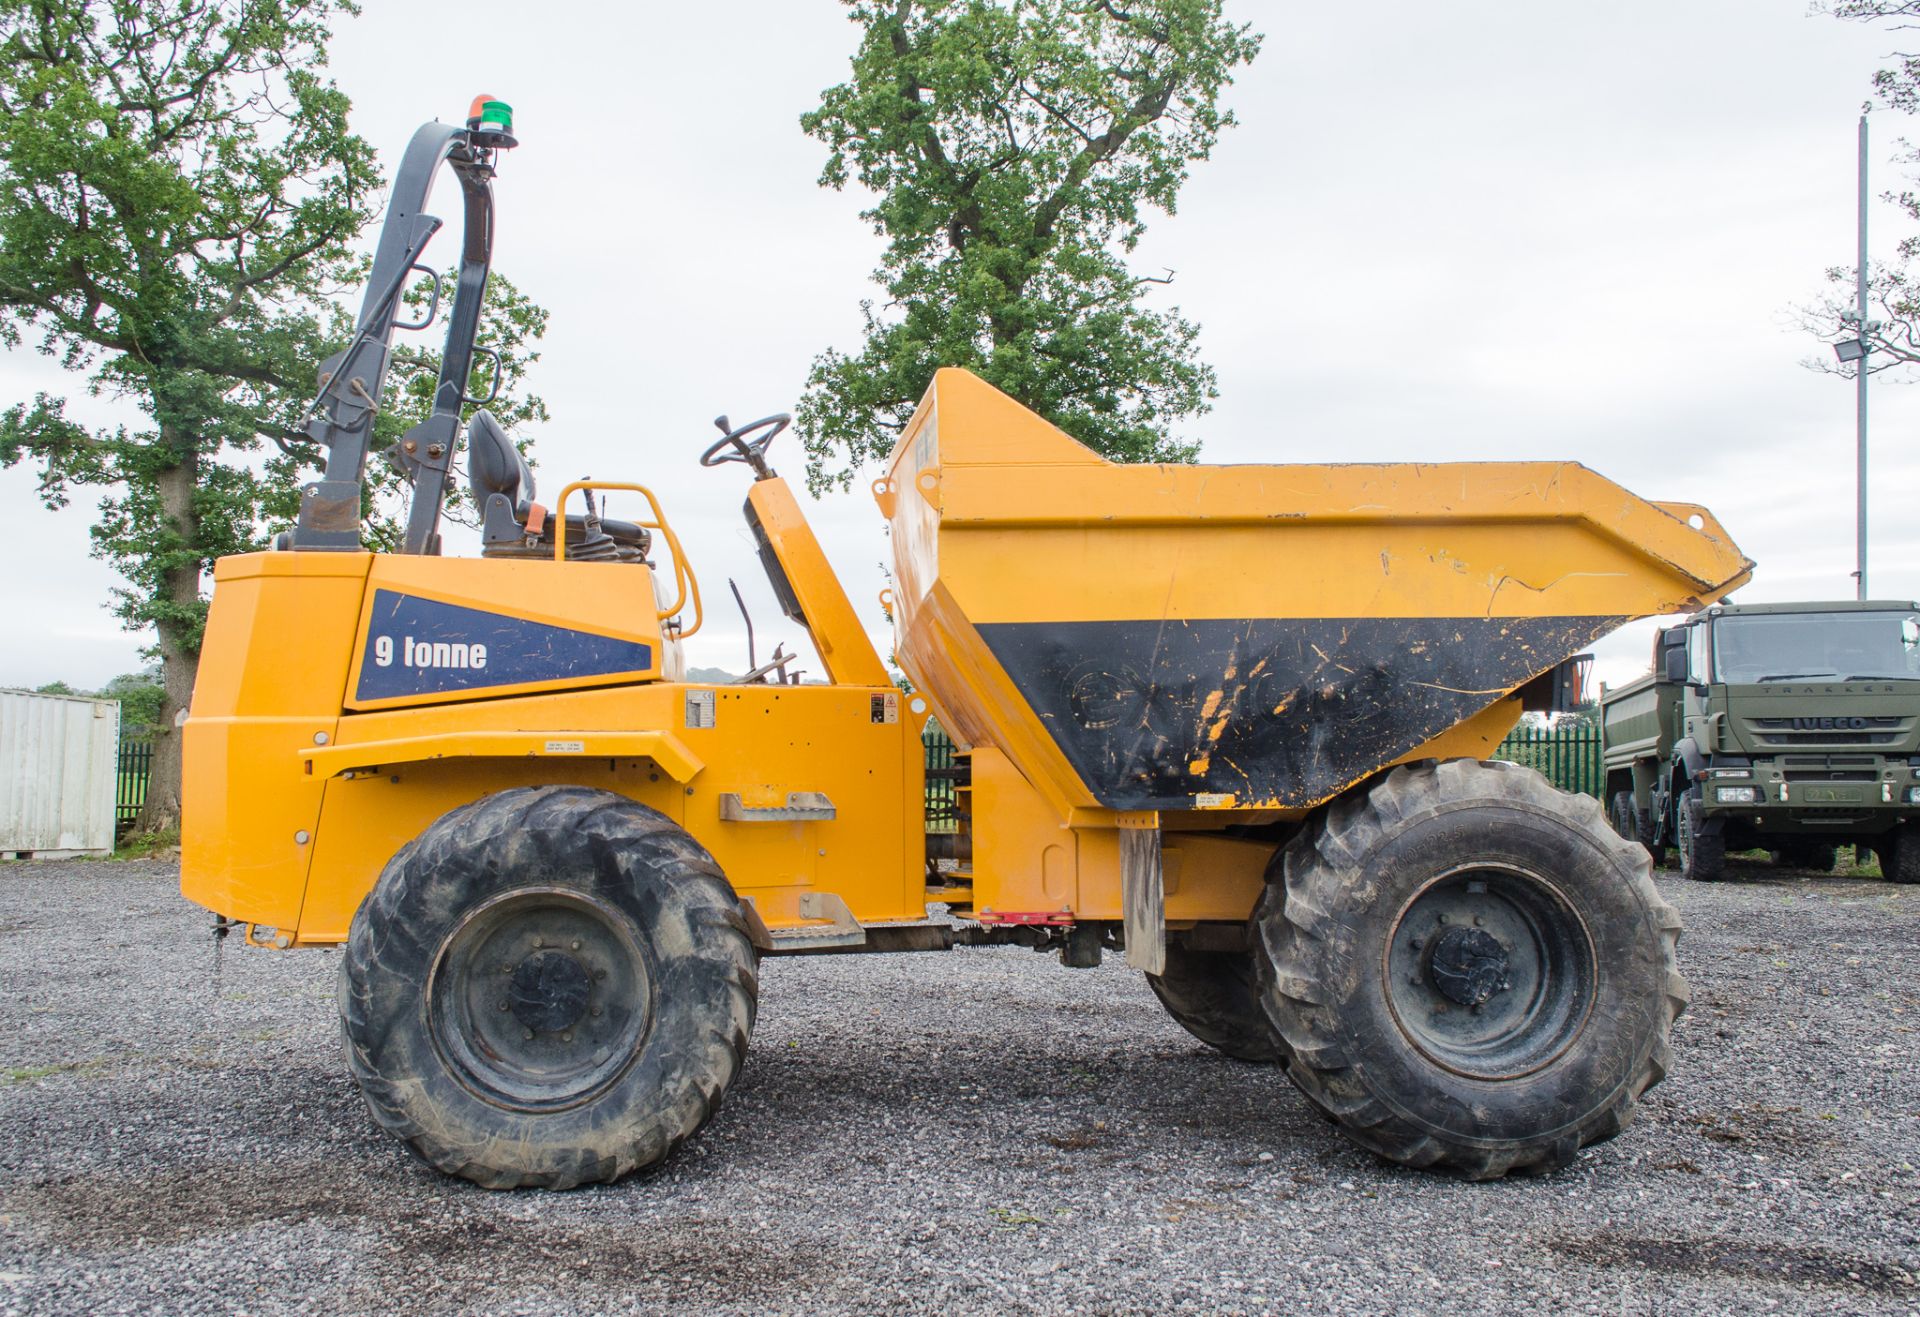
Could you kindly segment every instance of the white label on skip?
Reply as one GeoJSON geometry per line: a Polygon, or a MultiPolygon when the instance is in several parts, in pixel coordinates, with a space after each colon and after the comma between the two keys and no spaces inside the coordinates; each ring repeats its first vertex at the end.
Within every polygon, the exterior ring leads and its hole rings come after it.
{"type": "Polygon", "coordinates": [[[545,744],[545,753],[552,754],[575,754],[584,753],[585,747],[583,741],[573,740],[547,740],[545,744]]]}

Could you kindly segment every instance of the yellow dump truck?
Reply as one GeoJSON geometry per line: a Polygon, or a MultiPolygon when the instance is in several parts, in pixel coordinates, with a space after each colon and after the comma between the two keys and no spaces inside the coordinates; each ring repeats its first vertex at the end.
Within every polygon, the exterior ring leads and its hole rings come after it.
{"type": "Polygon", "coordinates": [[[702,461],[750,473],[745,512],[781,610],[808,635],[828,680],[799,685],[779,661],[732,685],[686,682],[683,647],[703,620],[696,572],[653,492],[632,482],[576,482],[542,506],[525,462],[467,390],[490,250],[493,166],[513,138],[505,108],[487,101],[466,124],[422,127],[403,161],[353,342],[324,366],[311,432],[331,456],[280,546],[220,561],[186,743],[184,893],[271,947],[345,944],[339,997],[349,1061],[375,1118],[435,1167],[495,1188],[610,1180],[665,1157],[708,1118],[743,1061],[754,1017],[760,956],[1007,943],[1054,949],[1072,967],[1121,949],[1183,1026],[1232,1056],[1276,1065],[1356,1141],[1390,1159],[1482,1177],[1555,1168],[1620,1128],[1667,1065],[1668,1027],[1686,998],[1673,958],[1679,923],[1652,887],[1645,852],[1613,835],[1597,806],[1515,766],[1483,761],[1525,707],[1551,707],[1577,684],[1579,650],[1629,618],[1694,608],[1745,581],[1750,566],[1703,508],[1643,501],[1575,463],[1123,467],[1109,463],[965,371],[940,371],[873,491],[894,551],[890,610],[905,690],[892,679],[791,493],[768,459],[783,416],[724,430],[702,461]],[[362,477],[401,288],[439,222],[424,212],[429,184],[446,165],[464,189],[465,243],[435,409],[393,452],[415,487],[404,552],[361,548],[362,477]],[[933,716],[961,745],[957,829],[928,832],[921,731],[933,716]],[[437,521],[460,448],[483,523],[479,558],[442,556],[437,521]],[[613,488],[651,512],[619,523],[592,501],[613,488]]]}

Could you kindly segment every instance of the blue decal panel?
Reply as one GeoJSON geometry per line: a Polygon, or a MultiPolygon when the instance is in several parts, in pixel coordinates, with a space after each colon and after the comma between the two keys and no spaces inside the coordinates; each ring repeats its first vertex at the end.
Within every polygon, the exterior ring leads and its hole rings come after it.
{"type": "Polygon", "coordinates": [[[653,656],[649,645],[377,588],[355,696],[356,701],[372,701],[632,673],[651,669],[653,656]]]}

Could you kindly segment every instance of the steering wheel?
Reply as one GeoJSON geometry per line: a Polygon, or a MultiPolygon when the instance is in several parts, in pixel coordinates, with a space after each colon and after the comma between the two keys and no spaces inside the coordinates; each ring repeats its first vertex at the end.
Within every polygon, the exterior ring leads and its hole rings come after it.
{"type": "Polygon", "coordinates": [[[705,450],[699,460],[703,467],[714,467],[730,461],[746,462],[761,479],[771,477],[773,473],[765,460],[765,453],[775,438],[791,424],[790,413],[777,413],[733,429],[726,415],[716,417],[714,423],[723,433],[723,437],[705,450]],[[751,437],[764,430],[757,438],[751,437]]]}

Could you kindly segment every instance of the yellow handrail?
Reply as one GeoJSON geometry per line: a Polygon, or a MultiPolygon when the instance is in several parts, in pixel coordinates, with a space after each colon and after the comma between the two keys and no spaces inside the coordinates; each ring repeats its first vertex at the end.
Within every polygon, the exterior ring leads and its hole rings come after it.
{"type": "Polygon", "coordinates": [[[657,619],[663,623],[679,614],[691,598],[695,616],[694,624],[678,632],[682,639],[695,635],[703,623],[704,618],[697,580],[685,558],[676,534],[666,520],[661,505],[650,489],[634,483],[592,480],[581,480],[567,485],[560,493],[554,515],[559,523],[556,533],[555,563],[565,562],[565,508],[568,497],[576,491],[591,490],[634,492],[643,496],[651,508],[653,520],[636,523],[644,528],[659,530],[665,538],[673,561],[676,585],[676,596],[672,606],[659,612],[657,619]]]}

